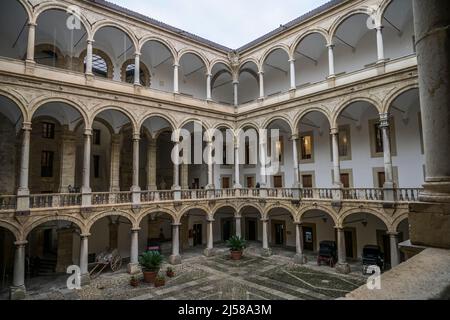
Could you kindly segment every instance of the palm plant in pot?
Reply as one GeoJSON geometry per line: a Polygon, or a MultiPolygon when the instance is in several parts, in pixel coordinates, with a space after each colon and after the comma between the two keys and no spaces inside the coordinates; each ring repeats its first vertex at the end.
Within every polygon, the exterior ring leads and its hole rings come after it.
{"type": "Polygon", "coordinates": [[[239,260],[242,258],[243,252],[246,246],[246,241],[242,238],[237,236],[233,236],[227,241],[227,245],[230,249],[231,257],[232,260],[239,260]]]}
{"type": "Polygon", "coordinates": [[[157,251],[148,251],[144,253],[139,257],[139,262],[142,267],[144,276],[144,281],[147,283],[154,283],[159,271],[160,270],[163,259],[162,255],[157,251]]]}

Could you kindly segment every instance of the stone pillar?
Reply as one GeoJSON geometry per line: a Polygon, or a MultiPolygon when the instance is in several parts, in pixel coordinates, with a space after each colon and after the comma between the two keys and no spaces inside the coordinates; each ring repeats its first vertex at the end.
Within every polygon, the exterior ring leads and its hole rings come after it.
{"type": "Polygon", "coordinates": [[[69,193],[69,186],[75,186],[75,173],[76,141],[75,136],[73,132],[69,131],[68,127],[65,126],[63,130],[63,134],[61,138],[61,151],[60,179],[59,192],[62,193],[69,193]]]}
{"type": "Polygon", "coordinates": [[[329,62],[329,77],[334,77],[335,75],[334,55],[334,45],[332,44],[328,44],[330,45],[327,45],[328,50],[329,62]]]}
{"type": "Polygon", "coordinates": [[[267,154],[267,137],[264,137],[266,136],[260,134],[260,162],[260,167],[261,182],[260,184],[261,188],[266,188],[267,184],[266,166],[267,154]]]}
{"type": "Polygon", "coordinates": [[[169,261],[172,265],[176,265],[181,264],[181,259],[180,252],[179,247],[180,249],[179,238],[180,240],[180,235],[179,231],[181,224],[172,224],[172,254],[169,259],[169,261]]]}
{"type": "Polygon", "coordinates": [[[121,142],[121,134],[112,134],[111,141],[111,157],[110,162],[111,160],[110,167],[110,192],[120,192],[120,164],[121,142]]]}
{"type": "Polygon", "coordinates": [[[35,23],[29,23],[28,26],[28,34],[27,53],[27,57],[26,59],[27,63],[35,63],[34,57],[35,53],[35,32],[37,24],[35,23]]]}
{"type": "Polygon", "coordinates": [[[208,257],[212,256],[214,255],[213,236],[213,225],[214,219],[208,219],[207,222],[207,247],[204,251],[204,255],[208,257]]]}
{"type": "Polygon", "coordinates": [[[385,182],[383,187],[388,190],[385,190],[385,200],[394,201],[394,197],[393,190],[394,186],[393,171],[390,142],[389,123],[389,114],[380,114],[380,128],[382,132],[383,142],[384,159],[385,177],[385,182]]]}
{"type": "Polygon", "coordinates": [[[207,155],[208,175],[208,184],[206,187],[206,189],[213,189],[215,188],[213,178],[213,167],[214,169],[213,162],[212,152],[213,150],[213,143],[210,139],[208,142],[207,140],[207,155]]]}
{"type": "Polygon", "coordinates": [[[241,227],[242,216],[238,215],[239,216],[235,216],[235,224],[236,232],[236,236],[242,238],[242,225],[241,227]]]}
{"type": "Polygon", "coordinates": [[[13,283],[10,289],[10,300],[20,300],[25,298],[26,291],[25,284],[25,249],[28,242],[26,241],[15,242],[16,250],[15,248],[14,266],[13,283]]]}
{"type": "Polygon", "coordinates": [[[85,285],[89,284],[90,280],[90,277],[88,267],[88,238],[91,234],[81,234],[80,237],[80,261],[81,281],[81,285],[85,285]]]}
{"type": "Polygon", "coordinates": [[[149,142],[147,150],[147,190],[157,190],[156,180],[157,158],[157,140],[152,138],[149,142]]]}
{"type": "Polygon", "coordinates": [[[294,177],[294,181],[293,188],[301,188],[300,172],[299,168],[298,153],[297,147],[298,139],[299,139],[298,135],[292,135],[291,140],[292,140],[293,150],[293,167],[294,173],[293,171],[294,177]]]}
{"type": "Polygon", "coordinates": [[[188,190],[189,188],[188,170],[188,164],[182,164],[181,167],[181,189],[184,190],[188,190]]]}
{"type": "Polygon", "coordinates": [[[86,61],[86,67],[85,71],[86,75],[92,76],[93,74],[92,70],[93,66],[93,40],[87,40],[87,44],[86,61]]]}
{"type": "Polygon", "coordinates": [[[73,264],[73,242],[74,228],[67,228],[65,229],[61,229],[57,230],[57,262],[55,270],[58,273],[66,273],[67,267],[73,264]]]}
{"type": "Polygon", "coordinates": [[[130,274],[136,274],[140,272],[139,261],[138,263],[139,249],[139,233],[140,229],[138,228],[136,229],[131,229],[131,241],[130,258],[130,262],[127,267],[129,275],[130,274]]]}
{"type": "Polygon", "coordinates": [[[242,186],[240,182],[240,166],[239,147],[240,147],[239,144],[238,138],[235,139],[234,148],[234,168],[235,172],[234,177],[235,182],[234,187],[235,189],[239,189],[243,187],[242,186]]]}
{"type": "Polygon", "coordinates": [[[450,248],[450,187],[450,99],[450,14],[450,2],[446,0],[432,0],[422,1],[414,0],[413,5],[414,11],[416,48],[417,52],[421,110],[424,140],[426,177],[423,191],[419,194],[420,203],[411,205],[409,217],[410,227],[410,239],[413,245],[418,245],[445,248],[450,248]]]}
{"type": "Polygon", "coordinates": [[[139,53],[135,53],[135,61],[134,78],[134,85],[139,86],[141,86],[140,77],[140,58],[141,54],[139,53]]]}
{"type": "Polygon", "coordinates": [[[239,81],[235,80],[234,82],[233,80],[234,102],[234,106],[237,107],[239,103],[238,98],[238,87],[239,81]]]}
{"type": "Polygon", "coordinates": [[[263,253],[262,251],[263,256],[270,256],[272,253],[271,249],[269,248],[268,239],[268,227],[269,219],[262,219],[262,225],[263,229],[262,232],[263,240],[262,247],[263,253]]]}
{"type": "Polygon", "coordinates": [[[337,128],[333,128],[332,130],[331,128],[332,142],[333,164],[333,173],[334,187],[337,188],[342,188],[342,186],[340,174],[340,164],[339,149],[339,145],[338,138],[339,132],[337,128]]]}
{"type": "Polygon", "coordinates": [[[206,76],[207,81],[206,82],[206,99],[207,101],[211,101],[212,100],[211,89],[211,74],[210,73],[206,74],[206,76]]]}
{"type": "Polygon", "coordinates": [[[302,228],[301,222],[297,222],[295,223],[296,231],[296,254],[294,257],[294,262],[297,264],[305,264],[306,262],[306,258],[303,253],[303,239],[301,230],[302,228]]]}
{"type": "Polygon", "coordinates": [[[83,166],[82,189],[81,188],[82,194],[82,206],[85,207],[91,206],[92,192],[90,185],[90,175],[91,145],[92,129],[86,129],[84,135],[84,145],[83,166]]]}
{"type": "MultiPolygon", "coordinates": [[[[174,163],[173,178],[173,183],[172,190],[179,190],[181,189],[180,184],[180,175],[179,173],[180,169],[180,165],[176,163],[174,163]]],[[[177,155],[179,154],[180,141],[176,141],[174,145],[174,154],[177,155]]]]}
{"type": "Polygon", "coordinates": [[[337,233],[338,258],[338,261],[336,265],[336,270],[341,273],[347,274],[351,272],[350,266],[348,264],[346,260],[345,234],[344,229],[340,227],[336,227],[337,233]]]}
{"type": "Polygon", "coordinates": [[[382,32],[383,26],[378,26],[377,28],[376,26],[377,44],[377,49],[378,63],[384,62],[385,60],[384,50],[383,37],[382,32]]]}
{"type": "Polygon", "coordinates": [[[391,268],[393,268],[400,264],[400,257],[398,243],[398,233],[394,232],[392,233],[388,233],[390,240],[391,268]]]}
{"type": "Polygon", "coordinates": [[[296,90],[296,82],[295,65],[295,59],[291,59],[289,60],[290,66],[290,90],[296,90]]]}
{"type": "Polygon", "coordinates": [[[179,73],[178,68],[179,70],[179,66],[176,62],[173,66],[174,70],[174,93],[177,94],[179,93],[179,73]]]}
{"type": "Polygon", "coordinates": [[[263,100],[265,98],[264,81],[264,72],[262,71],[260,71],[258,72],[259,76],[259,83],[260,95],[259,100],[263,100]]]}
{"type": "Polygon", "coordinates": [[[140,204],[140,192],[141,190],[139,184],[139,152],[140,134],[133,134],[133,171],[132,184],[131,190],[133,193],[132,197],[133,199],[133,204],[135,205],[140,204]]]}
{"type": "Polygon", "coordinates": [[[29,188],[29,172],[30,150],[31,127],[31,123],[23,123],[22,133],[21,160],[20,168],[19,185],[17,196],[17,211],[29,211],[29,197],[30,193],[29,188]]]}

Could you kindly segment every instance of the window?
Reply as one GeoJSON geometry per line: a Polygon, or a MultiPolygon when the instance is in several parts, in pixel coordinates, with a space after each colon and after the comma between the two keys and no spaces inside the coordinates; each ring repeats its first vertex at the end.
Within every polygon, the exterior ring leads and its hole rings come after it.
{"type": "Polygon", "coordinates": [[[96,155],[93,156],[94,174],[94,178],[100,178],[100,156],[96,155]]]}
{"type": "Polygon", "coordinates": [[[274,188],[283,188],[283,181],[282,176],[278,175],[279,176],[274,176],[273,178],[274,184],[274,188]]]}
{"type": "MultiPolygon", "coordinates": [[[[99,55],[97,54],[93,54],[92,57],[92,71],[94,75],[105,78],[107,77],[108,68],[107,65],[106,60],[99,55]]],[[[85,67],[86,65],[86,57],[85,59],[85,67]]]]}
{"type": "MultiPolygon", "coordinates": [[[[125,70],[125,80],[127,83],[134,84],[135,76],[135,64],[131,64],[127,66],[125,70]]],[[[142,66],[141,64],[139,72],[140,83],[141,85],[145,85],[145,73],[142,66]]]]}
{"type": "Polygon", "coordinates": [[[45,177],[49,178],[53,177],[53,165],[54,153],[51,151],[42,151],[41,156],[41,177],[45,177]]]}
{"type": "Polygon", "coordinates": [[[300,142],[301,144],[301,160],[313,160],[313,137],[312,133],[308,133],[310,134],[305,134],[301,136],[300,142]]]}
{"type": "Polygon", "coordinates": [[[55,125],[54,123],[44,122],[42,124],[42,138],[49,139],[54,139],[55,135],[55,125]]]}
{"type": "Polygon", "coordinates": [[[302,175],[302,184],[303,188],[313,188],[313,176],[310,174],[304,174],[306,175],[302,175]]]}
{"type": "Polygon", "coordinates": [[[250,163],[250,145],[248,141],[246,141],[245,144],[245,165],[249,165],[250,163]]]}
{"type": "Polygon", "coordinates": [[[222,177],[222,189],[229,189],[230,187],[230,177],[222,177]]]}
{"type": "MultiPolygon", "coordinates": [[[[370,146],[371,148],[371,157],[375,158],[378,157],[383,157],[384,152],[384,148],[383,133],[382,128],[380,128],[380,119],[373,119],[369,121],[370,146]]],[[[392,157],[397,156],[396,142],[395,131],[396,133],[395,126],[395,120],[392,116],[389,121],[388,133],[389,137],[391,153],[392,157]]]]}
{"type": "Polygon", "coordinates": [[[384,152],[383,143],[383,135],[382,130],[379,123],[375,123],[374,125],[373,123],[374,128],[375,138],[375,152],[378,153],[382,153],[384,152]]]}
{"type": "Polygon", "coordinates": [[[350,146],[350,127],[348,126],[340,126],[339,129],[338,141],[339,143],[339,155],[341,159],[341,160],[345,160],[345,158],[349,158],[351,157],[350,146]]]}
{"type": "Polygon", "coordinates": [[[341,176],[341,181],[343,188],[350,188],[350,177],[349,173],[341,173],[340,178],[341,176]]]}
{"type": "Polygon", "coordinates": [[[381,171],[377,173],[378,187],[379,188],[383,188],[385,183],[385,172],[383,171],[381,171]]]}
{"type": "Polygon", "coordinates": [[[93,144],[96,145],[100,145],[101,143],[101,130],[97,129],[94,129],[93,132],[93,144]]]}

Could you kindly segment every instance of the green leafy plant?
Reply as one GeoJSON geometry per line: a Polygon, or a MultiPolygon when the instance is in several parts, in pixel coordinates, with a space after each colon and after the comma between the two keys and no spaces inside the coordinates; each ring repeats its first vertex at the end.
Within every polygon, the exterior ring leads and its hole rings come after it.
{"type": "Polygon", "coordinates": [[[160,269],[163,259],[162,255],[157,251],[148,251],[144,253],[139,257],[139,262],[142,267],[143,267],[145,271],[154,272],[158,272],[160,269]]]}
{"type": "Polygon", "coordinates": [[[157,275],[156,280],[161,282],[164,281],[165,281],[165,276],[162,274],[158,274],[158,277],[157,275]]]}
{"type": "Polygon", "coordinates": [[[233,236],[227,241],[227,245],[230,249],[232,251],[242,251],[245,249],[246,245],[246,241],[242,238],[237,236],[233,236]]]}

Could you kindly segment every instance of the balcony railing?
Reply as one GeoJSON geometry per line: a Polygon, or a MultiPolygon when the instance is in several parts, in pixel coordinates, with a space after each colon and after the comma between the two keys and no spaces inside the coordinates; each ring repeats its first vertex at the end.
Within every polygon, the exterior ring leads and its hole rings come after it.
{"type": "MultiPolygon", "coordinates": [[[[275,188],[253,189],[242,188],[242,189],[190,190],[163,190],[143,191],[137,192],[138,197],[133,197],[134,193],[130,191],[122,192],[97,192],[85,195],[90,196],[91,206],[97,206],[119,204],[133,204],[172,201],[206,200],[215,199],[250,198],[273,198],[291,200],[314,200],[329,201],[333,200],[352,201],[363,201],[409,203],[419,201],[420,188],[403,188],[393,189],[371,188],[349,188],[345,189],[325,188],[275,188]]],[[[70,193],[68,194],[38,194],[29,196],[29,209],[35,209],[74,207],[82,206],[83,194],[77,193],[70,193]]],[[[15,210],[17,207],[17,196],[2,195],[0,198],[0,211],[15,210]]]]}

